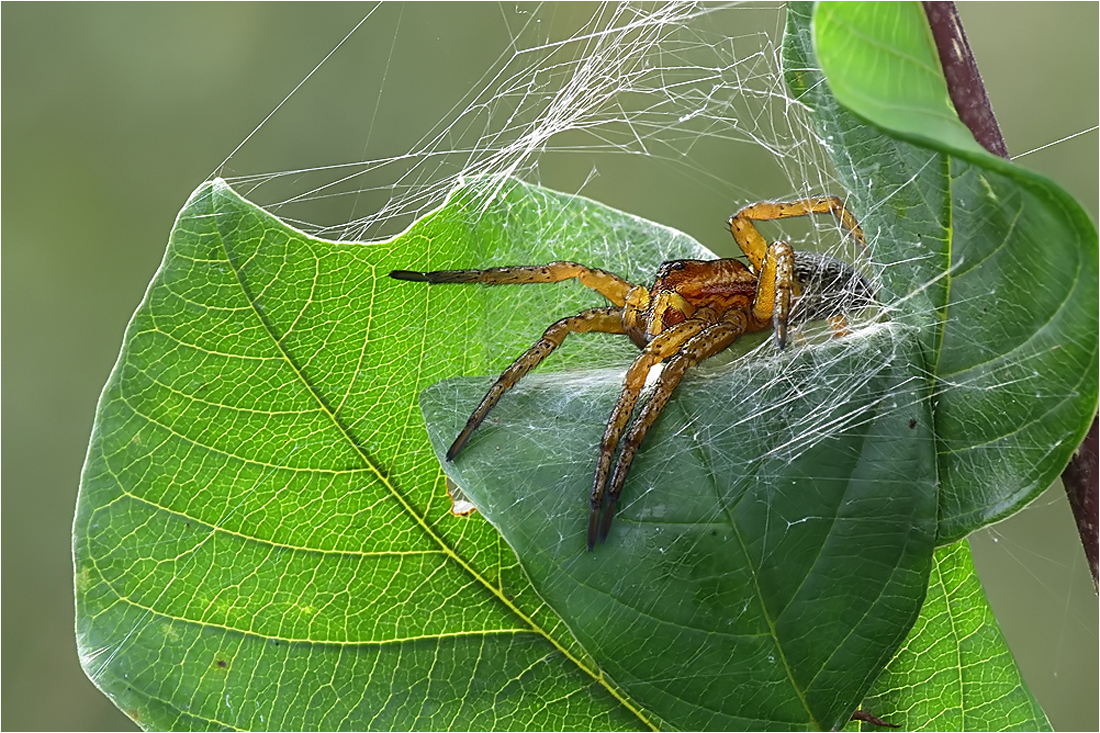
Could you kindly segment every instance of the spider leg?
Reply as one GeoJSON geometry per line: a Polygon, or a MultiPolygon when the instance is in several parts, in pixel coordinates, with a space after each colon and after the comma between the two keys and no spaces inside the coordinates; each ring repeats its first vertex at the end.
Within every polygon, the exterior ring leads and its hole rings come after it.
{"type": "Polygon", "coordinates": [[[517,266],[486,269],[450,270],[423,272],[400,270],[391,271],[390,277],[399,280],[434,283],[479,283],[491,285],[553,283],[576,278],[582,285],[599,293],[616,305],[621,307],[625,304],[627,295],[634,285],[614,274],[598,268],[590,268],[571,261],[559,261],[539,266],[517,266]]]}
{"type": "Polygon", "coordinates": [[[622,308],[611,306],[587,310],[573,316],[559,320],[548,328],[540,339],[506,369],[487,393],[447,452],[446,459],[451,462],[464,446],[472,434],[503,395],[510,388],[560,346],[568,334],[588,332],[623,333],[622,308]]]}
{"type": "Polygon", "coordinates": [[[624,386],[610,416],[601,441],[590,500],[591,513],[588,534],[588,550],[594,548],[600,511],[604,502],[605,488],[613,457],[621,436],[626,427],[649,372],[653,366],[679,351],[684,343],[695,337],[707,328],[712,322],[698,318],[692,318],[678,324],[654,337],[645,347],[629,368],[624,379],[624,386]]]}
{"type": "Polygon", "coordinates": [[[865,248],[865,238],[855,218],[845,207],[842,201],[836,196],[827,195],[809,197],[789,202],[761,202],[744,207],[729,220],[730,229],[739,246],[751,262],[756,273],[760,273],[768,250],[767,242],[754,225],[753,221],[767,221],[808,215],[829,213],[833,214],[843,228],[849,232],[862,248],[865,248]]]}
{"type": "Polygon", "coordinates": [[[768,247],[757,281],[757,287],[752,306],[753,317],[764,323],[771,318],[778,348],[784,349],[787,339],[787,330],[793,292],[796,286],[794,278],[794,251],[787,242],[776,241],[768,247]]]}
{"type": "Polygon", "coordinates": [[[655,422],[687,370],[704,360],[726,349],[743,334],[748,324],[745,315],[739,311],[728,311],[719,321],[687,341],[682,349],[666,363],[655,390],[642,408],[623,441],[623,446],[608,486],[608,499],[598,523],[598,529],[594,536],[594,529],[597,524],[597,508],[593,507],[589,528],[589,549],[591,550],[595,539],[605,542],[620,497],[633,460],[650,426],[655,422]]]}

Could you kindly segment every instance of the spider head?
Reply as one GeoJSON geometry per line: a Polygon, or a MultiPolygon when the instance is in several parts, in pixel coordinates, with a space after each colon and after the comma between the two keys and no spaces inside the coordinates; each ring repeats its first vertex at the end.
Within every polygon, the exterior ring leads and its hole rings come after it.
{"type": "Polygon", "coordinates": [[[682,291],[691,290],[691,286],[705,262],[693,260],[665,261],[658,269],[649,297],[649,307],[645,317],[645,338],[647,342],[663,331],[690,318],[696,312],[696,305],[682,291]]]}

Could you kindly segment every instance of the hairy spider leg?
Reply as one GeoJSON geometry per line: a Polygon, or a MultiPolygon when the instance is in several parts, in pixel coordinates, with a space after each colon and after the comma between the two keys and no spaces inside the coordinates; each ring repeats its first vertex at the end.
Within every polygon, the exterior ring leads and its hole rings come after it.
{"type": "Polygon", "coordinates": [[[708,309],[701,309],[702,313],[660,333],[649,342],[628,370],[624,379],[624,385],[607,423],[600,447],[590,500],[590,518],[587,540],[589,550],[593,549],[596,540],[599,515],[604,502],[607,481],[611,466],[611,461],[651,368],[679,351],[681,347],[713,324],[715,315],[708,309]]]}
{"type": "Polygon", "coordinates": [[[574,279],[613,302],[617,307],[591,309],[552,324],[538,341],[506,369],[487,393],[447,452],[446,459],[452,461],[501,396],[558,347],[570,332],[589,332],[624,333],[623,308],[631,291],[638,290],[635,286],[622,278],[599,268],[590,268],[571,261],[558,261],[539,266],[516,266],[482,269],[450,270],[425,272],[401,270],[392,270],[389,277],[400,280],[442,284],[480,283],[490,285],[551,283],[574,279]]]}
{"type": "Polygon", "coordinates": [[[744,333],[748,326],[747,317],[739,310],[729,310],[723,314],[720,321],[712,324],[686,342],[681,350],[666,362],[653,393],[645,403],[622,442],[623,446],[607,489],[607,501],[600,516],[600,508],[593,504],[589,525],[588,543],[591,551],[596,539],[602,543],[606,540],[631,464],[649,428],[657,419],[687,370],[704,360],[726,349],[744,333]]]}
{"type": "Polygon", "coordinates": [[[630,290],[636,286],[616,275],[597,268],[590,268],[571,261],[558,261],[539,266],[516,266],[485,269],[449,270],[426,272],[395,270],[390,273],[391,278],[407,281],[426,282],[436,284],[479,283],[491,285],[554,283],[576,278],[582,285],[599,293],[617,306],[623,306],[630,290]]]}
{"type": "Polygon", "coordinates": [[[788,325],[792,296],[795,287],[794,272],[794,251],[787,242],[777,241],[769,246],[763,261],[752,306],[753,315],[758,321],[765,322],[771,319],[777,345],[781,350],[786,346],[788,325]]]}
{"type": "Polygon", "coordinates": [[[789,202],[761,202],[746,206],[729,219],[729,225],[736,242],[751,262],[755,273],[761,273],[768,246],[767,242],[754,225],[754,221],[767,221],[808,215],[829,213],[833,214],[843,228],[859,243],[862,248],[866,247],[864,235],[856,220],[837,196],[824,195],[804,198],[789,202]]]}
{"type": "Polygon", "coordinates": [[[503,395],[556,349],[570,333],[599,332],[618,334],[624,333],[622,321],[622,309],[614,306],[586,310],[579,314],[559,320],[546,329],[542,337],[507,368],[489,390],[447,452],[446,459],[450,462],[460,452],[472,434],[503,395]]]}
{"type": "Polygon", "coordinates": [[[801,295],[798,283],[794,276],[794,254],[789,244],[780,241],[769,245],[756,228],[754,222],[828,213],[833,214],[843,228],[865,249],[865,238],[857,222],[838,197],[827,195],[804,198],[789,202],[759,202],[745,207],[729,219],[729,225],[736,242],[749,259],[758,278],[757,294],[753,302],[753,316],[762,321],[771,319],[777,343],[780,349],[785,348],[792,297],[801,295]]]}

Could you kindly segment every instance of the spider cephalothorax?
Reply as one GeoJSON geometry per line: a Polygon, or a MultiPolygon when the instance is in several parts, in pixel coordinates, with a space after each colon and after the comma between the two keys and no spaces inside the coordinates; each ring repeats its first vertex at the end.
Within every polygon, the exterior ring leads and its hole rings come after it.
{"type": "Polygon", "coordinates": [[[748,266],[736,259],[670,261],[661,264],[651,288],[635,285],[611,273],[572,262],[554,262],[546,265],[427,272],[393,271],[389,276],[401,280],[442,283],[524,284],[558,282],[574,278],[615,305],[590,309],[552,324],[532,347],[511,364],[491,387],[445,455],[452,461],[501,396],[558,347],[569,333],[594,331],[627,335],[642,351],[626,372],[623,389],[609,419],[600,446],[590,500],[591,509],[587,537],[588,550],[606,537],[631,464],[648,428],[653,424],[688,368],[725,349],[745,333],[773,329],[780,350],[786,345],[788,326],[792,321],[837,317],[874,301],[869,281],[849,265],[827,255],[795,251],[785,242],[766,243],[752,222],[831,212],[862,246],[863,232],[837,197],[821,195],[792,202],[762,202],[745,207],[728,221],[733,235],[749,261],[748,266]],[[651,367],[665,364],[653,390],[631,424],[631,417],[651,367]]]}

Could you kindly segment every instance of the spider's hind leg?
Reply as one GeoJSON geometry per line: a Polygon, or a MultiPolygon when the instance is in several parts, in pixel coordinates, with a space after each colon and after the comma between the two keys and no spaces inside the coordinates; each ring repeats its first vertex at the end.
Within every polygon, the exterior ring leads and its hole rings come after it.
{"type": "Polygon", "coordinates": [[[792,201],[765,201],[746,206],[729,219],[729,225],[736,242],[752,263],[755,273],[761,271],[768,248],[767,242],[756,228],[754,222],[761,221],[769,221],[809,215],[830,213],[834,215],[841,227],[848,231],[861,247],[865,247],[865,237],[855,218],[847,209],[838,197],[830,195],[808,197],[792,201]]]}
{"type": "Polygon", "coordinates": [[[758,279],[757,291],[753,303],[753,315],[760,321],[772,320],[777,344],[781,350],[786,345],[788,325],[793,298],[802,294],[798,289],[795,255],[790,245],[784,242],[768,243],[755,227],[755,222],[830,213],[861,247],[865,248],[865,237],[855,218],[837,196],[826,195],[809,197],[792,201],[768,201],[752,204],[743,208],[729,220],[731,232],[739,246],[750,261],[758,279]]]}

